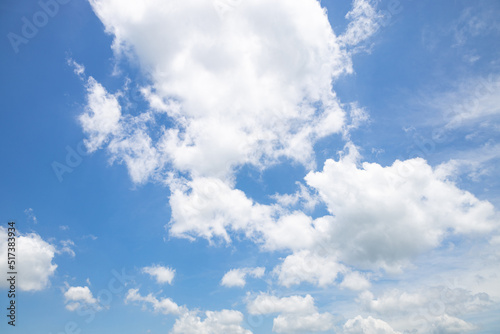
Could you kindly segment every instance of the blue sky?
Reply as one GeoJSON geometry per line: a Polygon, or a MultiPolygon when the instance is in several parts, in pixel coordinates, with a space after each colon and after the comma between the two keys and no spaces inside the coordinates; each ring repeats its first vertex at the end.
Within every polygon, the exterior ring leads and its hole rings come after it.
{"type": "MultiPolygon", "coordinates": [[[[0,190],[0,256],[6,260],[6,222],[15,220],[18,232],[18,284],[16,329],[1,321],[1,333],[431,333],[495,333],[499,331],[500,287],[499,173],[500,83],[500,4],[494,1],[315,1],[213,0],[123,2],[118,0],[49,0],[20,2],[8,0],[0,4],[2,111],[0,118],[0,190]]],[[[6,282],[2,279],[0,304],[8,304],[6,282]]],[[[0,261],[0,271],[7,272],[5,261],[0,261]]]]}

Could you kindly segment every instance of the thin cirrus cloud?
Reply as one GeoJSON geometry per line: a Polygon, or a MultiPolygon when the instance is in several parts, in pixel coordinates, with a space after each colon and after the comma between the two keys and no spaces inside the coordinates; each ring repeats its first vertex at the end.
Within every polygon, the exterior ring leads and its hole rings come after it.
{"type": "Polygon", "coordinates": [[[334,319],[333,315],[327,312],[323,313],[319,313],[314,303],[314,299],[311,295],[301,296],[293,296],[280,298],[272,295],[262,293],[247,303],[247,308],[249,313],[258,315],[273,314],[280,313],[277,317],[273,319],[273,331],[277,333],[291,333],[314,332],[322,332],[333,328],[334,324],[334,319]]]}
{"type": "Polygon", "coordinates": [[[440,245],[441,241],[450,234],[485,235],[495,230],[498,214],[491,203],[477,199],[473,194],[460,189],[449,179],[453,176],[448,168],[431,168],[424,159],[418,158],[402,161],[396,160],[391,166],[383,167],[376,163],[365,163],[359,168],[356,148],[351,147],[348,154],[336,161],[330,159],[326,161],[323,171],[309,173],[305,178],[308,185],[318,190],[319,194],[331,213],[335,214],[334,223],[329,225],[329,233],[341,260],[365,268],[381,267],[390,270],[398,270],[415,256],[440,245]]]}
{"type": "MultiPolygon", "coordinates": [[[[23,234],[17,236],[17,250],[16,257],[23,259],[17,263],[18,280],[17,283],[20,290],[25,291],[40,291],[50,286],[50,279],[54,276],[57,266],[53,261],[54,257],[58,251],[56,247],[50,243],[44,240],[36,233],[23,234]]],[[[0,227],[0,256],[7,260],[7,239],[8,241],[7,229],[0,227]]],[[[5,273],[10,271],[7,267],[7,261],[0,261],[0,270],[5,273]]],[[[8,287],[8,281],[4,279],[0,281],[0,287],[8,287]]]]}

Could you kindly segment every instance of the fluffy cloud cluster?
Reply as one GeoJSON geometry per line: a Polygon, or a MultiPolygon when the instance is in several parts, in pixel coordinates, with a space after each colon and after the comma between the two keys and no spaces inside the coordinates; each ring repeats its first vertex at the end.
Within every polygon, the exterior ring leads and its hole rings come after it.
{"type": "Polygon", "coordinates": [[[444,168],[433,168],[420,158],[394,162],[391,166],[384,167],[375,163],[364,163],[359,167],[357,152],[352,146],[349,153],[336,161],[330,159],[326,161],[323,171],[310,173],[305,177],[307,184],[317,190],[330,211],[335,217],[328,232],[341,260],[357,266],[369,268],[382,267],[389,269],[396,269],[420,253],[438,246],[448,233],[483,234],[490,232],[496,227],[497,214],[492,204],[478,199],[469,192],[459,189],[449,178],[448,170],[444,168]]]}
{"type": "Polygon", "coordinates": [[[334,322],[333,316],[329,313],[319,313],[314,303],[313,297],[307,294],[305,297],[297,296],[293,296],[280,298],[272,295],[264,294],[260,294],[254,299],[249,301],[247,305],[248,312],[251,314],[267,314],[280,313],[273,321],[273,331],[279,333],[291,333],[314,332],[326,331],[333,328],[334,322]]]}
{"type": "Polygon", "coordinates": [[[172,210],[172,218],[169,227],[169,233],[174,236],[192,239],[199,237],[212,241],[219,238],[227,242],[231,242],[230,232],[243,233],[248,238],[261,245],[265,249],[269,250],[284,249],[297,249],[311,247],[319,236],[322,227],[325,223],[322,219],[314,220],[300,211],[288,212],[275,205],[263,205],[255,202],[247,197],[243,191],[236,189],[219,179],[211,178],[196,178],[185,186],[173,188],[170,203],[172,210]]]}
{"type": "Polygon", "coordinates": [[[70,311],[74,311],[83,308],[91,308],[95,310],[99,310],[102,309],[97,299],[93,297],[93,295],[88,286],[76,286],[74,287],[69,287],[64,294],[65,301],[66,305],[66,309],[70,311]]]}
{"type": "Polygon", "coordinates": [[[223,277],[221,281],[221,285],[228,287],[244,287],[246,283],[246,277],[251,276],[256,278],[260,278],[264,275],[265,271],[265,267],[257,267],[255,268],[243,268],[233,269],[227,272],[223,277]]]}
{"type": "Polygon", "coordinates": [[[172,218],[169,232],[176,236],[195,238],[202,237],[207,239],[220,238],[230,242],[230,233],[243,233],[266,249],[286,249],[295,251],[275,270],[282,285],[289,286],[305,281],[322,286],[332,284],[339,273],[346,274],[344,286],[362,289],[370,285],[361,274],[348,274],[348,266],[369,269],[399,270],[418,255],[440,245],[445,238],[457,234],[484,236],[495,229],[497,213],[489,202],[479,200],[469,192],[459,189],[451,180],[450,170],[444,166],[433,168],[420,158],[396,162],[392,165],[384,167],[375,163],[360,163],[355,147],[351,146],[349,153],[344,153],[338,161],[327,159],[323,171],[309,173],[305,179],[308,185],[318,191],[320,197],[332,214],[314,220],[300,211],[289,212],[278,206],[255,203],[242,192],[217,179],[196,179],[189,184],[189,190],[175,190],[171,196],[172,218]]]}
{"type": "MultiPolygon", "coordinates": [[[[19,260],[16,265],[18,274],[18,288],[25,291],[35,291],[42,290],[50,285],[50,278],[54,273],[57,267],[52,261],[57,250],[55,246],[45,241],[37,233],[32,233],[24,235],[17,235],[16,258],[19,260]]],[[[4,273],[10,271],[7,267],[8,234],[6,228],[0,226],[0,257],[6,260],[0,262],[0,271],[4,273]]],[[[8,287],[8,282],[5,280],[0,280],[0,287],[8,287]]]]}
{"type": "Polygon", "coordinates": [[[251,331],[244,329],[241,325],[243,321],[243,314],[238,311],[232,310],[210,311],[206,311],[204,319],[202,320],[197,310],[190,310],[184,306],[180,306],[169,298],[157,298],[151,293],[146,296],[142,296],[137,289],[130,289],[125,297],[125,303],[133,302],[142,304],[144,306],[151,305],[154,312],[158,312],[167,315],[176,315],[178,316],[170,333],[175,334],[195,334],[200,333],[213,334],[224,333],[247,334],[251,334],[251,331]]]}
{"type": "Polygon", "coordinates": [[[158,284],[172,284],[175,274],[175,269],[173,269],[169,267],[165,267],[158,265],[155,265],[151,266],[142,268],[142,272],[146,273],[155,278],[158,284]]]}
{"type": "Polygon", "coordinates": [[[346,267],[338,262],[336,258],[325,256],[319,256],[307,250],[295,252],[295,253],[286,257],[283,262],[274,269],[280,283],[287,287],[305,282],[309,282],[322,287],[333,284],[339,273],[346,271],[346,267]]]}
{"type": "Polygon", "coordinates": [[[321,138],[341,131],[345,123],[345,114],[331,88],[332,79],[351,70],[350,60],[342,49],[328,21],[325,11],[316,0],[292,1],[262,1],[240,2],[224,15],[220,15],[213,1],[205,0],[175,1],[168,4],[157,0],[144,1],[139,4],[127,5],[115,0],[91,0],[92,7],[114,39],[113,47],[116,54],[135,57],[151,77],[151,85],[142,89],[144,98],[148,101],[151,109],[135,117],[123,115],[118,101],[120,94],[108,94],[93,78],[89,79],[88,110],[80,119],[88,138],[87,144],[90,149],[96,149],[109,140],[108,150],[113,157],[126,163],[134,182],[143,182],[166,163],[177,170],[190,173],[194,177],[206,176],[230,179],[236,166],[248,163],[262,167],[286,157],[312,167],[314,142],[321,138]],[[169,120],[169,128],[159,128],[159,138],[152,139],[144,121],[156,123],[156,116],[166,114],[169,120]]]}

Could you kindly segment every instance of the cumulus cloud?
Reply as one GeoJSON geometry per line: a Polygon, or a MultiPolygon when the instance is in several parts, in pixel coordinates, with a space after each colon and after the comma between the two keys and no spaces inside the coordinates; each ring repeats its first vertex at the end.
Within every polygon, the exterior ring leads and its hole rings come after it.
{"type": "Polygon", "coordinates": [[[382,320],[373,318],[369,316],[366,318],[359,316],[356,317],[348,320],[345,324],[343,328],[345,334],[400,334],[400,332],[393,330],[391,326],[382,320]]]}
{"type": "MultiPolygon", "coordinates": [[[[352,72],[350,57],[355,47],[377,32],[380,16],[373,1],[354,0],[346,32],[338,37],[333,32],[324,9],[314,0],[241,1],[222,8],[210,0],[149,0],[127,4],[119,0],[90,0],[93,9],[113,39],[113,49],[117,58],[124,56],[137,62],[150,82],[139,89],[148,106],[131,114],[124,112],[121,91],[110,93],[91,76],[87,83],[87,108],[79,118],[87,137],[86,144],[89,150],[106,149],[111,159],[125,164],[134,183],[142,183],[152,178],[170,186],[172,215],[168,226],[169,236],[191,239],[204,238],[212,244],[216,239],[230,244],[233,234],[240,233],[267,251],[284,250],[291,253],[274,270],[280,284],[287,287],[305,282],[324,287],[337,283],[343,288],[363,291],[371,286],[368,277],[354,269],[374,269],[399,270],[418,255],[439,246],[446,237],[455,234],[485,235],[494,229],[497,214],[492,205],[457,187],[450,179],[449,170],[443,166],[434,169],[423,159],[398,160],[388,167],[373,163],[362,163],[354,145],[337,160],[327,159],[322,171],[316,171],[313,146],[320,139],[336,133],[348,141],[350,131],[369,119],[363,108],[351,103],[351,124],[332,88],[332,82],[342,74],[352,72]],[[235,171],[246,163],[262,170],[286,159],[301,164],[311,171],[305,178],[306,184],[295,194],[275,195],[276,204],[262,205],[235,188],[235,171]],[[312,209],[319,200],[326,204],[329,215],[313,218],[294,208],[298,202],[312,209]]],[[[311,296],[276,297],[262,294],[247,305],[251,314],[280,313],[274,320],[273,330],[280,332],[323,331],[333,327],[330,313],[318,313],[311,296]]],[[[151,294],[142,297],[137,289],[130,289],[125,300],[150,305],[158,312],[181,315],[174,327],[174,332],[249,332],[241,327],[242,315],[236,311],[206,312],[204,320],[168,298],[159,299],[151,294]]],[[[383,320],[357,317],[346,323],[345,331],[396,333],[383,320]]],[[[248,271],[234,269],[224,275],[221,285],[244,286],[248,271]]],[[[479,97],[486,106],[477,115],[496,114],[493,96],[479,97]]],[[[172,282],[173,275],[148,269],[148,273],[168,284],[172,282]]],[[[442,322],[451,321],[448,315],[441,315],[442,322]]],[[[462,119],[481,119],[467,114],[462,119]]]]}
{"type": "Polygon", "coordinates": [[[173,269],[169,267],[165,267],[158,265],[152,265],[154,266],[144,267],[141,271],[150,275],[155,278],[158,284],[166,284],[164,283],[172,284],[175,274],[175,269],[173,269]]]}
{"type": "Polygon", "coordinates": [[[230,232],[242,233],[248,238],[261,245],[265,249],[269,250],[286,249],[298,249],[312,247],[314,241],[319,235],[324,224],[323,220],[314,220],[300,211],[289,212],[281,210],[280,206],[259,204],[248,198],[243,191],[236,189],[219,179],[213,178],[195,178],[186,185],[173,188],[170,203],[172,210],[172,217],[169,227],[169,232],[171,236],[193,239],[197,237],[205,238],[211,242],[215,239],[221,239],[228,243],[231,242],[230,232]]]}
{"type": "Polygon", "coordinates": [[[233,189],[223,181],[213,178],[197,178],[187,184],[189,188],[177,188],[173,190],[170,199],[170,205],[172,209],[172,218],[169,230],[170,234],[177,237],[202,237],[210,240],[215,237],[221,238],[229,243],[230,239],[227,229],[244,231],[248,230],[250,234],[251,227],[270,220],[273,213],[273,208],[263,205],[256,204],[241,191],[237,189],[233,189]]]}
{"type": "Polygon", "coordinates": [[[273,321],[273,331],[277,333],[301,333],[322,332],[330,330],[333,326],[333,316],[329,313],[321,313],[315,312],[315,313],[297,316],[290,314],[282,314],[276,317],[273,321]]]}
{"type": "Polygon", "coordinates": [[[304,297],[298,296],[293,296],[280,298],[272,295],[262,293],[255,298],[247,303],[247,309],[250,314],[267,314],[280,313],[273,321],[273,331],[279,333],[303,333],[330,330],[333,326],[333,317],[329,312],[319,313],[314,303],[314,299],[310,294],[304,297]]]}
{"type": "Polygon", "coordinates": [[[170,201],[172,209],[172,218],[169,228],[171,235],[190,238],[203,237],[210,241],[216,238],[231,242],[230,233],[241,233],[261,246],[265,250],[290,250],[294,251],[274,271],[282,285],[289,286],[305,281],[322,286],[333,284],[339,272],[345,274],[342,287],[360,289],[368,287],[369,282],[358,274],[348,274],[349,268],[399,270],[420,254],[439,246],[446,237],[458,234],[483,236],[496,228],[497,213],[491,203],[477,199],[474,195],[457,187],[451,180],[453,171],[444,165],[433,168],[420,158],[394,162],[391,166],[384,167],[375,163],[359,163],[360,158],[356,148],[351,144],[337,161],[330,159],[326,161],[323,171],[309,173],[305,178],[307,185],[317,191],[321,200],[327,205],[330,215],[314,219],[299,211],[290,212],[278,205],[262,205],[246,197],[245,193],[218,179],[208,178],[198,178],[174,189],[170,201]]]}
{"type": "Polygon", "coordinates": [[[470,332],[477,330],[477,327],[461,319],[454,317],[449,316],[445,314],[436,318],[434,321],[434,329],[433,333],[440,334],[456,334],[470,332]]]}
{"type": "Polygon", "coordinates": [[[95,310],[101,310],[102,308],[99,304],[98,300],[94,297],[88,286],[75,286],[73,287],[69,287],[64,294],[66,306],[65,306],[69,311],[73,311],[77,310],[81,308],[91,308],[95,310]]]}
{"type": "Polygon", "coordinates": [[[305,209],[310,211],[314,209],[317,205],[319,201],[318,195],[314,193],[302,183],[298,182],[296,183],[300,189],[293,194],[276,194],[271,197],[276,201],[276,203],[285,208],[293,207],[299,205],[305,209]]]}
{"type": "Polygon", "coordinates": [[[228,287],[244,287],[246,283],[246,276],[251,276],[256,278],[260,278],[264,275],[265,271],[265,267],[257,267],[255,268],[244,268],[232,269],[226,273],[223,277],[221,281],[221,285],[228,287]]]}
{"type": "Polygon", "coordinates": [[[196,314],[199,312],[187,312],[180,316],[175,322],[171,334],[196,334],[200,333],[209,334],[230,333],[239,334],[251,334],[252,332],[242,327],[241,325],[244,319],[241,312],[233,310],[223,310],[219,311],[205,311],[205,317],[203,320],[196,314]]]}
{"type": "Polygon", "coordinates": [[[166,315],[171,314],[180,314],[188,310],[183,306],[179,306],[169,298],[161,298],[159,299],[154,296],[151,293],[146,296],[143,296],[140,294],[138,289],[129,289],[125,298],[125,303],[132,302],[140,302],[145,306],[150,304],[155,312],[159,312],[166,315]]]}
{"type": "Polygon", "coordinates": [[[153,311],[161,313],[165,315],[176,315],[178,316],[170,333],[175,334],[195,334],[200,333],[213,334],[224,333],[247,334],[253,333],[241,326],[244,319],[242,313],[238,311],[225,309],[220,311],[206,311],[204,319],[202,320],[198,310],[190,310],[186,307],[177,305],[171,298],[157,298],[151,293],[146,296],[142,296],[137,289],[129,289],[125,298],[125,303],[134,302],[142,304],[144,310],[148,304],[152,307],[153,311]]]}
{"type": "MultiPolygon", "coordinates": [[[[131,168],[136,167],[134,181],[143,182],[153,173],[148,163],[143,166],[134,166],[139,160],[150,159],[165,158],[174,169],[187,172],[194,176],[207,176],[230,179],[236,166],[248,163],[263,168],[285,157],[310,166],[314,165],[313,144],[319,139],[342,130],[345,114],[331,88],[332,79],[351,70],[350,59],[341,48],[327,18],[325,11],[317,1],[263,1],[241,2],[226,15],[220,16],[210,0],[177,1],[169,4],[156,0],[143,1],[140,5],[127,5],[115,0],[91,0],[92,7],[114,39],[113,47],[117,56],[125,55],[136,58],[151,78],[151,84],[142,90],[144,97],[149,101],[153,118],[156,113],[166,113],[171,120],[169,128],[161,131],[160,138],[149,143],[155,154],[140,156],[127,156],[127,149],[136,142],[115,138],[114,144],[122,146],[120,151],[108,147],[111,154],[131,168]]],[[[89,111],[83,115],[81,121],[90,137],[87,143],[91,150],[102,146],[109,136],[116,136],[117,128],[134,125],[134,117],[121,117],[115,96],[103,92],[97,83],[92,80],[89,84],[89,111]],[[97,102],[106,107],[99,111],[92,108],[97,102]]]]}
{"type": "Polygon", "coordinates": [[[340,282],[340,287],[345,288],[352,290],[363,290],[367,289],[372,285],[367,277],[367,276],[359,272],[355,271],[350,271],[345,274],[341,283],[340,282]]]}
{"type": "Polygon", "coordinates": [[[279,298],[279,297],[262,293],[248,303],[247,307],[249,314],[255,314],[286,313],[307,313],[314,312],[316,309],[314,305],[314,300],[312,296],[308,295],[304,297],[299,296],[295,296],[279,298]]]}
{"type": "Polygon", "coordinates": [[[356,266],[368,268],[382,267],[387,269],[396,270],[420,253],[435,247],[450,233],[476,234],[482,235],[495,229],[497,213],[491,203],[477,199],[474,195],[457,187],[449,178],[448,170],[437,167],[433,169],[425,160],[419,158],[402,161],[397,160],[390,166],[384,167],[376,163],[364,163],[358,165],[359,158],[356,148],[351,146],[348,153],[337,161],[330,159],[325,162],[323,171],[309,173],[305,178],[308,185],[316,189],[334,217],[333,223],[329,225],[329,235],[340,260],[356,266]]]}
{"type": "Polygon", "coordinates": [[[335,257],[327,256],[320,256],[307,250],[296,252],[286,257],[283,262],[274,269],[274,272],[278,277],[279,284],[289,287],[293,285],[299,284],[304,281],[315,284],[322,287],[333,284],[339,273],[346,271],[346,267],[338,262],[335,257]]]}
{"type": "MultiPolygon", "coordinates": [[[[16,265],[18,276],[18,286],[20,290],[27,291],[37,291],[42,290],[50,285],[50,278],[54,275],[57,265],[52,262],[56,251],[56,247],[42,239],[38,234],[34,233],[23,235],[18,233],[16,237],[17,244],[16,249],[16,258],[20,260],[16,265]]],[[[0,226],[0,257],[7,260],[8,241],[8,232],[6,228],[0,226]]],[[[7,261],[0,261],[0,271],[4,273],[8,272],[7,261]]],[[[0,280],[0,287],[7,287],[9,283],[5,280],[0,280]]]]}

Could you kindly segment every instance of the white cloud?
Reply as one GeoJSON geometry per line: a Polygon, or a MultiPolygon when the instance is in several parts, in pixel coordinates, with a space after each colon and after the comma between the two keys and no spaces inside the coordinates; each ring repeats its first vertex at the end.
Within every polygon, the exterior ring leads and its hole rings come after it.
{"type": "Polygon", "coordinates": [[[69,311],[73,311],[77,310],[81,308],[91,308],[95,310],[99,310],[102,309],[97,299],[93,297],[92,293],[88,286],[83,287],[79,286],[69,287],[64,294],[65,299],[66,307],[69,311]]]}
{"type": "Polygon", "coordinates": [[[339,38],[341,42],[351,46],[355,46],[366,40],[378,31],[380,27],[379,21],[382,19],[382,15],[376,10],[376,1],[370,0],[353,0],[353,9],[346,14],[346,19],[350,20],[347,29],[339,38]]]}
{"type": "Polygon", "coordinates": [[[242,327],[241,324],[243,321],[243,315],[241,312],[233,310],[223,310],[219,311],[205,311],[205,319],[202,320],[197,314],[197,312],[187,312],[183,314],[176,320],[172,330],[170,333],[175,334],[197,334],[201,333],[206,334],[218,334],[222,333],[241,334],[251,334],[252,332],[242,327]]]}
{"type": "MultiPolygon", "coordinates": [[[[21,291],[37,291],[42,290],[50,285],[50,279],[53,275],[58,265],[51,263],[57,250],[55,246],[43,240],[38,234],[34,233],[24,235],[16,234],[16,271],[18,272],[17,279],[18,277],[17,285],[21,291]]],[[[8,232],[6,228],[0,227],[0,258],[6,259],[0,262],[0,270],[3,274],[9,271],[7,265],[8,232]]],[[[9,283],[5,280],[0,280],[0,287],[7,287],[9,283]]]]}
{"type": "Polygon", "coordinates": [[[279,333],[303,333],[321,331],[325,331],[333,328],[333,316],[329,313],[319,313],[314,304],[314,299],[310,294],[304,297],[298,296],[293,296],[280,298],[275,296],[262,293],[255,298],[247,303],[247,309],[250,314],[265,314],[280,313],[273,321],[273,331],[279,333]]]}
{"type": "Polygon", "coordinates": [[[365,309],[368,311],[374,312],[381,315],[394,315],[401,312],[408,313],[414,311],[427,302],[427,299],[423,296],[417,293],[412,294],[396,290],[389,291],[381,297],[375,300],[373,294],[367,291],[362,293],[360,296],[360,300],[365,309]]]}
{"type": "Polygon", "coordinates": [[[153,144],[152,140],[144,128],[144,123],[150,121],[147,114],[142,118],[133,118],[133,127],[129,124],[125,126],[129,129],[130,133],[122,133],[121,137],[113,138],[109,144],[108,150],[111,154],[111,161],[114,162],[116,160],[125,163],[128,168],[129,174],[133,182],[138,183],[143,183],[152,177],[161,169],[165,162],[164,159],[153,144]]]}
{"type": "Polygon", "coordinates": [[[189,189],[179,188],[173,190],[170,199],[170,205],[172,209],[172,220],[168,231],[172,236],[193,238],[192,236],[202,237],[210,240],[215,237],[221,238],[228,242],[230,238],[226,229],[230,228],[234,231],[243,231],[247,230],[251,233],[252,227],[269,221],[273,213],[273,209],[267,206],[256,204],[251,200],[240,190],[233,189],[221,180],[210,178],[197,178],[188,183],[189,189]]]}
{"type": "Polygon", "coordinates": [[[125,303],[132,302],[142,302],[144,306],[150,303],[155,312],[159,312],[166,315],[171,314],[180,314],[188,310],[183,306],[179,306],[169,298],[164,298],[158,299],[150,293],[146,296],[141,296],[138,289],[129,289],[125,298],[125,303]]]}
{"type": "Polygon", "coordinates": [[[336,258],[331,256],[320,256],[311,252],[308,250],[302,250],[286,257],[284,261],[274,269],[274,272],[278,277],[279,284],[289,287],[293,285],[299,284],[304,281],[315,284],[322,287],[333,284],[339,273],[346,271],[346,267],[338,262],[336,258]]]}
{"type": "Polygon", "coordinates": [[[315,313],[297,316],[292,314],[284,314],[280,315],[273,320],[273,332],[280,333],[300,333],[321,332],[329,330],[333,327],[333,316],[329,313],[319,313],[315,313]]]}
{"type": "MultiPolygon", "coordinates": [[[[151,127],[155,126],[155,113],[167,113],[172,120],[173,127],[160,132],[160,139],[149,141],[147,147],[155,152],[141,156],[131,157],[126,153],[136,141],[118,137],[108,149],[117,160],[126,162],[135,182],[144,182],[157,166],[157,159],[168,161],[174,169],[189,172],[193,177],[206,176],[231,179],[234,167],[247,163],[263,168],[285,157],[310,166],[314,164],[313,145],[316,140],[342,130],[345,114],[331,90],[331,80],[350,70],[350,59],[340,47],[328,21],[325,11],[316,0],[294,1],[263,1],[241,2],[226,15],[220,16],[210,0],[176,1],[168,4],[157,0],[142,1],[140,5],[127,4],[114,0],[91,0],[92,7],[114,39],[113,47],[117,56],[124,54],[138,59],[143,68],[151,76],[152,84],[142,90],[153,111],[151,127]],[[121,150],[113,149],[118,144],[121,150]]],[[[135,126],[135,117],[120,117],[120,110],[114,101],[117,97],[104,93],[93,81],[89,93],[89,110],[82,122],[90,137],[88,144],[92,150],[98,148],[121,127],[135,126]],[[105,105],[101,112],[94,111],[92,103],[105,105]]]]}
{"type": "Polygon", "coordinates": [[[363,274],[359,272],[354,271],[350,271],[345,274],[343,279],[340,285],[340,287],[345,288],[352,290],[364,290],[368,289],[371,285],[371,284],[368,278],[363,274]]]}
{"type": "Polygon", "coordinates": [[[343,328],[345,334],[400,334],[400,332],[393,330],[391,326],[385,322],[381,320],[370,317],[364,318],[360,316],[355,317],[355,318],[348,320],[345,324],[343,328]]]}
{"type": "Polygon", "coordinates": [[[392,166],[383,167],[375,163],[364,163],[358,168],[358,154],[355,147],[351,146],[348,154],[335,161],[330,159],[326,161],[323,171],[309,173],[305,179],[309,186],[316,188],[334,218],[327,232],[330,238],[330,242],[340,261],[352,265],[368,268],[381,267],[396,271],[417,255],[438,246],[443,239],[451,233],[483,235],[495,229],[497,213],[491,203],[477,199],[474,195],[458,188],[448,177],[447,170],[438,167],[434,169],[424,160],[419,158],[402,161],[396,160],[392,166]]]}
{"type": "Polygon", "coordinates": [[[87,106],[85,112],[79,118],[84,131],[88,135],[88,139],[84,140],[89,151],[92,152],[102,147],[113,134],[117,134],[120,129],[121,108],[116,96],[108,93],[104,87],[93,78],[89,77],[87,85],[87,106]]]}
{"type": "Polygon", "coordinates": [[[173,269],[169,267],[165,267],[158,265],[155,265],[151,266],[142,268],[142,272],[146,273],[154,277],[156,280],[158,284],[163,284],[165,283],[172,284],[175,274],[175,269],[173,269]]]}
{"type": "Polygon", "coordinates": [[[245,276],[251,276],[256,278],[260,278],[264,275],[265,271],[265,267],[257,267],[255,268],[242,268],[232,269],[226,273],[223,277],[221,281],[221,285],[228,287],[244,287],[246,283],[245,276]]]}
{"type": "MultiPolygon", "coordinates": [[[[491,203],[479,200],[471,194],[456,187],[450,179],[453,171],[444,165],[433,168],[420,158],[403,161],[395,161],[392,166],[383,167],[375,163],[358,163],[360,158],[355,147],[351,145],[348,154],[344,153],[338,161],[327,160],[323,171],[309,173],[305,179],[309,186],[316,189],[332,215],[314,219],[299,211],[290,212],[277,205],[262,205],[251,200],[243,193],[218,179],[208,178],[198,178],[175,186],[170,199],[173,216],[168,230],[172,236],[192,238],[202,237],[212,242],[214,238],[231,242],[230,233],[242,233],[266,250],[293,250],[291,254],[274,270],[280,283],[288,287],[304,281],[321,286],[333,284],[339,272],[345,274],[341,287],[356,289],[366,289],[370,283],[358,274],[349,273],[348,266],[369,269],[384,268],[388,270],[399,270],[419,254],[439,246],[446,237],[458,234],[483,236],[495,228],[497,213],[491,203]]],[[[233,272],[235,284],[242,286],[244,280],[241,273],[233,272]]]]}
{"type": "Polygon", "coordinates": [[[493,302],[487,293],[474,293],[463,288],[458,288],[442,286],[436,286],[418,290],[412,293],[395,289],[387,291],[376,299],[371,292],[363,292],[360,296],[360,301],[365,310],[376,313],[380,315],[408,315],[409,313],[417,311],[421,307],[430,305],[438,301],[441,306],[441,312],[456,316],[467,314],[472,314],[476,312],[481,311],[491,306],[493,302]]]}

